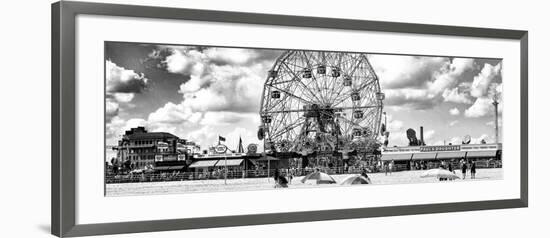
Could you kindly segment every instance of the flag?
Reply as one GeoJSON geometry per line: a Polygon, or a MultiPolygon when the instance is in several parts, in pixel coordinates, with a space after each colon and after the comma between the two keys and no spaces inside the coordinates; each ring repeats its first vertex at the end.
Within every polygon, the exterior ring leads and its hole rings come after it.
{"type": "Polygon", "coordinates": [[[244,147],[243,149],[242,140],[240,136],[239,141],[238,149],[237,153],[244,153],[244,147]]]}
{"type": "Polygon", "coordinates": [[[220,136],[219,137],[219,141],[224,141],[225,143],[226,139],[224,137],[220,136]]]}

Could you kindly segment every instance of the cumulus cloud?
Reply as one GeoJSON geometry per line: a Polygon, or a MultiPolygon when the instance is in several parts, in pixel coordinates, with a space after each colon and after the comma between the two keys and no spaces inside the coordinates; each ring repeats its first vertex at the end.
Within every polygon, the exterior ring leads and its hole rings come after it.
{"type": "Polygon", "coordinates": [[[106,106],[105,110],[106,116],[106,121],[109,122],[120,112],[122,106],[129,106],[136,93],[142,93],[147,86],[149,80],[143,75],[116,65],[116,64],[109,60],[106,60],[106,106]]]}
{"type": "Polygon", "coordinates": [[[225,111],[256,112],[260,103],[261,91],[266,74],[277,55],[281,53],[280,51],[273,51],[227,48],[174,47],[161,50],[164,54],[157,50],[149,55],[160,59],[162,68],[169,72],[183,75],[190,79],[180,85],[179,91],[183,96],[183,105],[197,111],[201,112],[212,111],[225,111]]]}
{"type": "Polygon", "coordinates": [[[184,99],[184,104],[198,111],[228,111],[251,112],[258,112],[263,84],[265,72],[267,72],[268,66],[261,64],[256,64],[249,67],[231,66],[219,66],[213,65],[209,66],[209,74],[203,76],[199,78],[192,75],[190,80],[180,86],[180,91],[183,95],[184,99]]]}
{"type": "Polygon", "coordinates": [[[438,95],[433,94],[426,90],[420,89],[410,89],[390,89],[384,91],[386,98],[384,102],[386,105],[404,108],[416,109],[420,110],[433,108],[438,102],[436,96],[438,95]]]}
{"type": "Polygon", "coordinates": [[[433,73],[438,70],[446,64],[449,58],[429,57],[407,56],[385,55],[369,55],[369,60],[378,76],[382,87],[388,89],[406,88],[415,87],[421,87],[425,85],[427,81],[433,77],[433,73]]]}
{"type": "Polygon", "coordinates": [[[449,112],[451,115],[455,116],[460,114],[460,110],[459,109],[455,107],[455,108],[450,109],[449,112]]]}
{"type": "Polygon", "coordinates": [[[461,75],[468,70],[473,69],[474,65],[474,59],[466,58],[455,58],[451,61],[447,61],[445,65],[441,69],[434,71],[434,80],[428,82],[428,86],[429,90],[435,93],[440,93],[449,88],[458,84],[462,80],[461,75]]]}
{"type": "Polygon", "coordinates": [[[458,120],[454,120],[454,121],[449,122],[449,126],[451,127],[459,123],[459,121],[458,120]]]}
{"type": "Polygon", "coordinates": [[[472,102],[468,96],[469,95],[465,92],[459,92],[459,88],[457,87],[456,87],[452,89],[445,88],[442,94],[445,102],[450,102],[466,104],[471,104],[472,102]]]}
{"type": "Polygon", "coordinates": [[[153,124],[171,124],[180,125],[187,122],[193,123],[197,123],[200,119],[202,117],[202,113],[198,112],[193,112],[191,109],[180,104],[175,104],[171,102],[167,102],[163,107],[159,108],[154,112],[150,113],[148,117],[148,121],[153,124]]]}
{"type": "Polygon", "coordinates": [[[493,105],[492,104],[492,100],[488,98],[484,97],[481,97],[476,99],[476,100],[472,106],[465,110],[464,115],[467,117],[474,118],[486,116],[491,114],[494,109],[493,105]]]}
{"type": "Polygon", "coordinates": [[[119,104],[112,100],[108,99],[106,100],[105,109],[106,121],[108,122],[112,120],[112,118],[119,114],[119,104]]]}
{"type": "MultiPolygon", "coordinates": [[[[224,133],[227,139],[237,133],[230,134],[228,125],[234,126],[238,125],[255,127],[260,124],[258,111],[261,95],[265,75],[274,60],[281,52],[277,51],[221,48],[159,46],[141,62],[158,62],[156,66],[170,73],[180,74],[188,80],[181,84],[178,91],[182,96],[182,100],[178,103],[169,102],[149,114],[143,122],[150,131],[163,131],[196,141],[200,144],[207,145],[217,140],[218,133],[224,133]]],[[[129,95],[118,92],[110,96],[113,102],[117,100],[124,101],[129,101],[133,98],[129,95]]],[[[251,141],[256,137],[256,131],[250,129],[246,132],[238,131],[241,135],[251,141]]],[[[118,71],[130,76],[130,72],[113,66],[118,71]]],[[[110,108],[114,112],[117,108],[113,103],[110,108]]],[[[116,121],[120,127],[125,124],[120,121],[116,121]]]]}
{"type": "Polygon", "coordinates": [[[245,120],[255,122],[258,126],[260,123],[260,116],[256,113],[248,113],[226,112],[205,112],[204,116],[200,122],[201,125],[233,125],[240,122],[245,120]]]}
{"type": "Polygon", "coordinates": [[[106,60],[106,91],[109,93],[140,93],[146,88],[148,80],[144,74],[139,74],[131,70],[125,69],[122,67],[117,66],[117,65],[109,60],[106,60]]]}
{"type": "Polygon", "coordinates": [[[385,103],[390,106],[414,109],[430,109],[437,105],[443,101],[465,103],[471,103],[465,90],[459,90],[460,85],[466,81],[465,73],[472,71],[475,67],[475,59],[439,57],[397,56],[393,55],[371,55],[369,59],[379,78],[381,86],[386,95],[385,103]]]}
{"type": "MultiPolygon", "coordinates": [[[[214,145],[214,142],[218,140],[218,135],[215,129],[209,126],[205,126],[189,132],[188,134],[187,132],[187,138],[192,141],[196,142],[202,146],[205,147],[210,145],[214,145]]],[[[202,149],[206,149],[208,148],[204,148],[202,149]]]]}
{"type": "Polygon", "coordinates": [[[135,97],[134,93],[114,93],[114,98],[117,102],[128,103],[135,97]]]}
{"type": "Polygon", "coordinates": [[[399,120],[390,120],[388,123],[387,130],[391,132],[394,132],[403,130],[404,126],[403,122],[399,120]]]}
{"type": "Polygon", "coordinates": [[[500,63],[494,66],[486,63],[483,67],[479,74],[475,76],[472,82],[471,87],[471,92],[470,92],[472,96],[477,98],[485,96],[488,94],[488,90],[492,82],[496,81],[497,77],[500,77],[501,69],[501,65],[500,63]]]}

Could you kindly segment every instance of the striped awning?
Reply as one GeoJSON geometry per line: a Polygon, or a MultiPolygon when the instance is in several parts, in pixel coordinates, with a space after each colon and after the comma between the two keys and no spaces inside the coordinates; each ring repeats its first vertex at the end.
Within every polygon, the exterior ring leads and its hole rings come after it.
{"type": "Polygon", "coordinates": [[[412,160],[434,160],[436,157],[437,153],[433,152],[429,153],[417,153],[413,154],[412,160]]]}
{"type": "Polygon", "coordinates": [[[200,160],[192,163],[189,167],[190,168],[198,168],[211,167],[215,166],[218,161],[219,160],[200,160]]]}
{"type": "Polygon", "coordinates": [[[436,159],[457,159],[464,158],[466,154],[466,152],[460,151],[455,151],[453,152],[438,152],[437,155],[436,159]]]}
{"type": "Polygon", "coordinates": [[[243,160],[244,159],[227,159],[227,161],[223,160],[219,160],[219,161],[216,165],[216,167],[223,167],[227,165],[228,166],[240,166],[242,164],[243,160]]]}
{"type": "Polygon", "coordinates": [[[394,161],[411,160],[411,158],[413,154],[411,153],[396,153],[394,154],[382,154],[382,156],[381,160],[385,161],[394,160],[394,161]]]}
{"type": "Polygon", "coordinates": [[[483,151],[468,151],[467,153],[467,157],[470,158],[476,158],[485,157],[483,158],[492,157],[496,157],[497,153],[497,150],[487,150],[483,151]]]}

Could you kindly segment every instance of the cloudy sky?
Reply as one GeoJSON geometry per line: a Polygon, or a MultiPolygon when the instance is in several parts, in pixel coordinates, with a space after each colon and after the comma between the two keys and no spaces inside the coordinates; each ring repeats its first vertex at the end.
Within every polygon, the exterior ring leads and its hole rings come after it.
{"type": "MultiPolygon", "coordinates": [[[[234,150],[241,136],[244,144],[258,143],[256,132],[260,122],[259,113],[262,89],[266,74],[282,51],[230,48],[194,47],[110,42],[106,44],[106,145],[115,145],[125,130],[137,126],[144,126],[150,131],[163,131],[172,133],[180,137],[197,142],[205,149],[210,145],[216,144],[218,135],[226,137],[228,146],[234,150]]],[[[465,134],[471,135],[473,144],[483,139],[494,142],[494,115],[491,103],[493,93],[502,91],[501,60],[442,57],[431,57],[384,55],[369,55],[369,60],[378,75],[381,87],[386,96],[384,111],[387,111],[391,145],[407,145],[405,132],[409,127],[417,130],[422,124],[425,129],[426,144],[460,143],[465,134]]]]}

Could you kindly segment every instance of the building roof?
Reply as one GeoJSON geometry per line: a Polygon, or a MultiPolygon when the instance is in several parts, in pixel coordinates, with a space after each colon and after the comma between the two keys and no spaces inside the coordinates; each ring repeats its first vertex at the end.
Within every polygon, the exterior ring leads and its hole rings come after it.
{"type": "Polygon", "coordinates": [[[178,137],[170,133],[164,132],[148,132],[144,133],[135,133],[127,135],[128,139],[132,140],[143,139],[160,139],[173,138],[177,139],[178,137]]]}
{"type": "Polygon", "coordinates": [[[397,153],[393,154],[383,154],[381,158],[381,160],[386,161],[393,160],[397,161],[404,160],[411,160],[411,158],[413,154],[411,153],[397,153]]]}
{"type": "Polygon", "coordinates": [[[242,164],[243,160],[244,159],[229,159],[225,160],[219,160],[217,164],[216,163],[216,167],[233,166],[240,166],[242,164]]]}
{"type": "Polygon", "coordinates": [[[439,152],[438,151],[436,159],[449,159],[464,158],[466,154],[466,152],[462,151],[454,151],[452,152],[439,152]]]}
{"type": "Polygon", "coordinates": [[[496,157],[497,151],[498,150],[488,150],[486,151],[468,151],[467,153],[467,157],[471,158],[474,157],[496,157]]]}
{"type": "Polygon", "coordinates": [[[425,153],[414,153],[412,159],[413,160],[434,160],[436,157],[437,153],[433,152],[429,152],[425,153]]]}
{"type": "Polygon", "coordinates": [[[189,167],[190,168],[197,168],[212,167],[219,161],[217,160],[203,160],[201,161],[196,161],[192,163],[189,167]]]}

